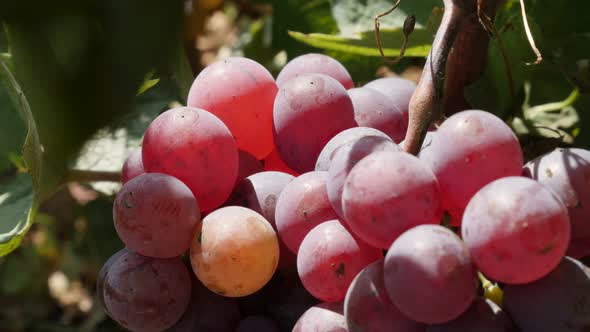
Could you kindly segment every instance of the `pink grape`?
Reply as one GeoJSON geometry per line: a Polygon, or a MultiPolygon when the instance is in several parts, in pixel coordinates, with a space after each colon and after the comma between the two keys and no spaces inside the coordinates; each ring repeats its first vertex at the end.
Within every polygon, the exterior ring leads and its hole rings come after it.
{"type": "Polygon", "coordinates": [[[343,131],[339,133],[330,140],[322,149],[316,162],[315,171],[328,171],[331,162],[335,154],[335,152],[339,147],[344,145],[349,142],[353,141],[366,136],[377,136],[392,140],[391,138],[384,133],[374,128],[362,127],[355,127],[343,131]]]}
{"type": "Polygon", "coordinates": [[[364,85],[364,87],[376,90],[387,96],[396,107],[402,112],[406,128],[408,124],[408,112],[409,102],[416,88],[416,83],[409,80],[397,77],[388,77],[374,80],[364,85]]]}
{"type": "Polygon", "coordinates": [[[274,104],[274,119],[275,141],[279,153],[281,157],[289,167],[298,172],[308,172],[313,170],[320,152],[327,142],[341,131],[349,128],[356,127],[353,105],[345,89],[334,78],[321,74],[305,74],[292,79],[282,84],[274,104]]]}
{"type": "Polygon", "coordinates": [[[578,261],[566,256],[554,270],[544,277],[531,283],[520,285],[506,285],[504,292],[504,307],[519,328],[524,332],[586,332],[590,326],[590,269],[578,261]]]}
{"type": "Polygon", "coordinates": [[[272,119],[273,104],[278,89],[273,77],[268,70],[258,63],[250,59],[239,57],[232,57],[225,59],[219,60],[209,65],[199,73],[192,85],[188,97],[188,106],[204,109],[212,113],[222,120],[234,136],[238,148],[246,151],[260,159],[269,154],[273,148],[272,119]]]}
{"type": "Polygon", "coordinates": [[[302,241],[309,231],[321,223],[330,220],[338,218],[330,203],[327,193],[326,183],[327,177],[327,172],[310,172],[299,176],[285,186],[278,199],[276,205],[275,220],[278,233],[280,238],[291,251],[296,254],[302,241]]]}
{"type": "Polygon", "coordinates": [[[411,320],[400,312],[390,300],[385,288],[384,279],[384,260],[381,259],[365,267],[354,279],[347,292],[344,304],[344,313],[348,327],[348,332],[425,332],[425,326],[411,320]]]}
{"type": "Polygon", "coordinates": [[[123,254],[112,264],[104,281],[104,296],[105,306],[111,317],[125,328],[134,331],[148,332],[155,331],[162,331],[174,325],[182,316],[189,304],[191,291],[191,282],[189,272],[180,258],[161,259],[142,256],[131,251],[123,254]]]}
{"type": "Polygon", "coordinates": [[[264,158],[264,171],[272,171],[283,172],[294,176],[298,176],[301,174],[295,171],[288,166],[281,158],[278,152],[275,147],[269,155],[264,158]]]}
{"type": "Polygon", "coordinates": [[[478,268],[487,276],[495,280],[512,284],[519,284],[532,282],[546,275],[558,265],[565,253],[570,239],[570,223],[566,207],[550,190],[533,180],[523,177],[507,177],[492,182],[481,189],[469,202],[462,220],[462,236],[478,268]]]}
{"type": "Polygon", "coordinates": [[[239,183],[228,201],[228,205],[237,205],[251,209],[262,215],[273,227],[276,231],[275,215],[276,205],[281,192],[295,177],[287,173],[270,171],[261,172],[248,176],[239,183]]]}
{"type": "Polygon", "coordinates": [[[251,175],[264,171],[264,168],[261,162],[252,155],[242,150],[239,150],[239,162],[238,175],[236,179],[236,186],[245,178],[251,175]]]}
{"type": "Polygon", "coordinates": [[[260,315],[258,316],[251,316],[247,317],[241,321],[236,330],[236,332],[279,332],[279,328],[275,322],[269,318],[260,315]]]}
{"type": "Polygon", "coordinates": [[[157,172],[172,175],[186,184],[194,194],[202,211],[210,211],[221,205],[230,195],[236,180],[238,169],[238,152],[233,137],[222,121],[212,114],[200,109],[184,107],[167,111],[157,117],[146,130],[143,142],[142,155],[144,166],[147,172],[157,172]]]}
{"type": "Polygon", "coordinates": [[[345,89],[349,89],[355,87],[352,79],[346,68],[337,60],[327,55],[315,53],[309,53],[297,57],[288,62],[279,73],[276,81],[280,88],[286,81],[304,74],[318,73],[316,74],[324,74],[333,78],[339,82],[345,89]]]}
{"type": "Polygon", "coordinates": [[[297,255],[297,270],[303,284],[308,291],[319,300],[329,302],[335,302],[344,300],[347,290],[355,276],[364,268],[371,263],[383,257],[382,253],[379,249],[371,247],[356,238],[348,232],[339,220],[331,220],[320,224],[311,230],[302,242],[297,255]]]}
{"type": "Polygon", "coordinates": [[[405,136],[407,128],[403,114],[389,98],[379,91],[365,87],[349,89],[348,93],[353,103],[355,115],[355,120],[359,126],[374,128],[379,130],[386,134],[396,142],[401,142],[405,136]]]}
{"type": "Polygon", "coordinates": [[[179,321],[172,327],[165,332],[193,332],[197,331],[218,332],[234,332],[241,318],[241,314],[236,299],[222,296],[214,293],[207,289],[193,274],[192,281],[192,290],[190,302],[187,309],[179,321]]]}
{"type": "Polygon", "coordinates": [[[456,234],[444,227],[437,225],[419,225],[407,231],[397,238],[388,251],[385,260],[384,271],[385,285],[391,300],[401,312],[413,320],[428,324],[438,324],[447,322],[457,318],[466,311],[475,299],[477,288],[476,273],[466,246],[456,234]]]}
{"type": "Polygon", "coordinates": [[[428,163],[434,172],[440,184],[443,208],[451,215],[454,220],[461,220],[463,212],[469,201],[477,191],[490,182],[503,177],[520,175],[523,162],[522,150],[516,137],[510,128],[499,118],[491,113],[475,110],[470,110],[454,114],[444,122],[439,128],[436,135],[429,148],[420,151],[420,158],[428,163]]]}
{"type": "Polygon", "coordinates": [[[137,149],[130,152],[122,167],[122,177],[121,182],[124,184],[133,178],[137,176],[145,173],[142,160],[142,153],[141,149],[137,149]]]}
{"type": "Polygon", "coordinates": [[[429,326],[425,332],[468,332],[472,331],[477,332],[515,332],[514,327],[508,315],[492,301],[482,298],[478,298],[465,313],[454,320],[447,323],[429,326]]]}
{"type": "Polygon", "coordinates": [[[113,218],[117,233],[126,246],[140,254],[151,257],[162,258],[169,258],[181,255],[189,248],[193,231],[200,219],[200,212],[197,202],[189,188],[179,180],[169,175],[158,173],[146,173],[132,179],[123,186],[121,190],[117,193],[113,207],[113,218]]]}
{"type": "Polygon", "coordinates": [[[300,318],[291,332],[348,332],[346,322],[343,313],[343,305],[341,301],[336,303],[322,303],[312,307],[305,312],[300,318]]]}
{"type": "Polygon", "coordinates": [[[342,194],[344,185],[347,177],[350,171],[358,162],[371,153],[379,151],[399,151],[399,147],[392,141],[388,138],[384,138],[380,136],[366,136],[347,142],[334,151],[332,160],[329,168],[327,182],[327,192],[332,206],[340,218],[345,218],[342,206],[342,194]]]}
{"type": "Polygon", "coordinates": [[[525,175],[539,182],[553,191],[564,203],[568,209],[571,223],[571,241],[568,255],[579,258],[590,254],[590,151],[577,148],[559,148],[527,163],[524,168],[525,175]]]}
{"type": "Polygon", "coordinates": [[[343,186],[342,197],[342,204],[345,220],[354,233],[369,244],[373,246],[385,249],[389,248],[395,239],[408,229],[421,224],[438,224],[441,218],[440,199],[440,189],[436,178],[428,166],[418,158],[401,151],[384,150],[371,153],[358,162],[350,171],[343,186]]]}

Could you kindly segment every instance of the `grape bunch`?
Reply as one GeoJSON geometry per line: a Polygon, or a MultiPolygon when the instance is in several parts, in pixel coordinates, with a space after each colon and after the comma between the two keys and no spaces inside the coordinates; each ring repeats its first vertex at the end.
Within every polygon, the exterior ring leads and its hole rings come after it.
{"type": "Polygon", "coordinates": [[[140,149],[130,154],[122,169],[122,186],[113,203],[114,227],[126,247],[112,256],[101,269],[97,286],[98,298],[108,316],[130,331],[221,332],[341,332],[585,332],[590,330],[590,269],[581,262],[590,252],[590,151],[576,148],[560,148],[525,163],[517,137],[503,121],[491,113],[472,109],[457,113],[431,128],[417,157],[403,151],[404,139],[408,124],[408,105],[416,84],[401,78],[381,78],[357,88],[347,70],[332,57],[310,53],[291,60],[275,79],[263,66],[248,58],[234,57],[212,63],[197,76],[188,96],[188,105],[163,112],[148,126],[140,149]]]}

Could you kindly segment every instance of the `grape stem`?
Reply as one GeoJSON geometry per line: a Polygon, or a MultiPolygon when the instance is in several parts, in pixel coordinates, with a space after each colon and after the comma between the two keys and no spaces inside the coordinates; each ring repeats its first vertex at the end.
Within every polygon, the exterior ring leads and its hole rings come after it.
{"type": "Polygon", "coordinates": [[[475,80],[481,75],[485,62],[489,40],[489,35],[480,21],[481,15],[494,18],[497,7],[503,0],[444,0],[444,14],[425,65],[418,85],[410,101],[409,108],[409,122],[405,140],[405,150],[414,155],[418,153],[427,131],[430,126],[441,118],[443,114],[449,115],[470,108],[464,96],[464,88],[475,80]]]}

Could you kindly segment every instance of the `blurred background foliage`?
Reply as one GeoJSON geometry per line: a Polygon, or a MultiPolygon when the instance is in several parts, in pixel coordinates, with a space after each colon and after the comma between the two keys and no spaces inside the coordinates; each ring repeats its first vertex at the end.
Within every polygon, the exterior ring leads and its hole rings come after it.
{"type": "MultiPolygon", "coordinates": [[[[386,55],[397,56],[402,41],[401,26],[408,13],[417,15],[416,32],[411,36],[407,57],[394,67],[385,66],[374,45],[373,16],[391,6],[391,0],[105,0],[11,1],[0,1],[0,207],[0,296],[0,331],[120,331],[106,316],[95,300],[96,275],[105,260],[122,246],[112,224],[112,194],[118,190],[118,172],[128,152],[141,145],[141,137],[151,120],[166,109],[183,103],[195,75],[209,63],[228,56],[245,56],[260,62],[275,75],[290,58],[309,52],[323,52],[336,58],[346,66],[358,86],[377,77],[399,75],[417,81],[442,13],[442,0],[405,0],[394,13],[382,20],[382,33],[386,55]]],[[[535,57],[526,43],[518,1],[508,0],[498,13],[495,24],[507,46],[514,90],[510,92],[505,67],[496,39],[490,43],[487,66],[480,79],[468,88],[465,94],[472,105],[503,117],[519,135],[528,158],[561,145],[590,146],[590,26],[580,19],[580,14],[590,12],[590,2],[535,0],[527,1],[529,20],[545,60],[538,66],[527,66],[535,57]]]]}

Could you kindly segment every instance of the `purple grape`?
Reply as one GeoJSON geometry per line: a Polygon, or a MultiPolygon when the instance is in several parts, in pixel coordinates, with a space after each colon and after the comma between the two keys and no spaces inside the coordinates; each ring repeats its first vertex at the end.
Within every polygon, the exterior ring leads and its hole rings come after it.
{"type": "Polygon", "coordinates": [[[101,307],[105,310],[106,314],[110,316],[110,314],[107,309],[105,305],[104,296],[104,282],[108,274],[110,268],[116,261],[120,257],[128,252],[127,248],[123,248],[111,256],[103,265],[99,271],[97,278],[97,297],[101,307]]]}
{"type": "Polygon", "coordinates": [[[403,140],[405,136],[407,128],[403,114],[389,98],[377,90],[363,87],[359,88],[348,89],[348,93],[353,103],[355,115],[355,120],[359,126],[374,128],[379,130],[391,137],[395,142],[399,142],[403,140]]]}
{"type": "Polygon", "coordinates": [[[416,83],[409,80],[397,77],[390,77],[386,78],[382,78],[374,80],[364,85],[364,87],[376,90],[387,96],[391,101],[403,114],[405,127],[407,127],[408,123],[408,111],[410,99],[416,88],[416,83]]]}
{"type": "Polygon", "coordinates": [[[345,67],[337,60],[327,55],[315,53],[309,53],[297,57],[288,62],[283,68],[278,75],[276,81],[280,87],[286,82],[293,78],[306,74],[314,73],[327,75],[338,81],[346,90],[354,87],[354,84],[350,75],[345,67]]]}
{"type": "Polygon", "coordinates": [[[323,147],[317,160],[315,168],[316,171],[328,171],[336,150],[347,143],[366,136],[379,136],[391,140],[391,138],[384,133],[374,128],[362,127],[355,127],[342,131],[335,136],[323,147]]]}
{"type": "Polygon", "coordinates": [[[193,231],[200,219],[200,213],[197,202],[190,189],[179,180],[169,175],[157,173],[147,173],[135,177],[125,184],[116,196],[113,208],[113,215],[115,228],[119,236],[128,248],[146,256],[160,258],[169,258],[181,255],[189,248],[193,231]]]}
{"type": "Polygon", "coordinates": [[[426,328],[426,332],[515,332],[514,327],[508,315],[492,301],[482,298],[477,298],[468,310],[456,319],[447,323],[436,325],[431,325],[426,328]]]}
{"type": "Polygon", "coordinates": [[[531,282],[544,276],[557,266],[564,255],[570,238],[570,225],[567,211],[564,205],[551,191],[535,181],[524,177],[507,177],[492,182],[481,189],[471,200],[466,208],[462,223],[462,236],[478,268],[488,277],[506,283],[518,284],[531,282]]]}
{"type": "Polygon", "coordinates": [[[524,175],[531,177],[550,189],[562,200],[568,209],[571,223],[571,241],[568,255],[577,259],[590,254],[590,185],[590,151],[576,148],[559,148],[527,163],[524,168],[524,175]]]}
{"type": "Polygon", "coordinates": [[[400,332],[425,332],[425,326],[411,320],[400,312],[390,300],[385,288],[384,279],[384,260],[382,259],[369,265],[356,276],[349,288],[347,292],[344,304],[344,314],[346,318],[348,328],[348,332],[387,332],[391,331],[400,332]]]}
{"type": "Polygon", "coordinates": [[[180,258],[161,259],[142,256],[131,251],[127,251],[114,261],[109,269],[103,285],[105,307],[112,318],[124,327],[132,331],[151,332],[162,331],[177,323],[189,305],[191,290],[191,279],[188,271],[180,258]]]}
{"type": "Polygon", "coordinates": [[[407,231],[397,238],[387,253],[384,267],[385,285],[391,300],[401,312],[413,320],[428,324],[441,324],[455,319],[465,312],[475,299],[478,285],[475,270],[466,246],[457,235],[448,229],[438,225],[420,225],[407,231]]]}
{"type": "Polygon", "coordinates": [[[590,330],[590,270],[578,261],[566,256],[553,271],[544,277],[534,282],[522,285],[507,285],[504,290],[504,308],[510,315],[517,326],[524,332],[586,332],[590,330]]]}

